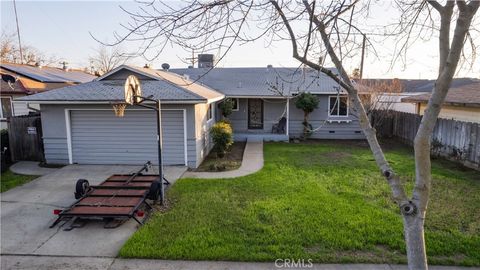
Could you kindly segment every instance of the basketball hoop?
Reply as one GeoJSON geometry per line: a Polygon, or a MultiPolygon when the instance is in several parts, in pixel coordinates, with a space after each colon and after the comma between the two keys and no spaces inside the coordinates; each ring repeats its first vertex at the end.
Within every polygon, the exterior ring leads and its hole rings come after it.
{"type": "Polygon", "coordinates": [[[131,75],[127,77],[125,84],[125,102],[131,105],[135,103],[140,103],[141,101],[141,96],[142,94],[139,80],[133,75],[131,75]]]}
{"type": "Polygon", "coordinates": [[[139,80],[133,75],[131,75],[127,77],[124,88],[124,100],[125,101],[121,102],[112,103],[112,105],[114,112],[117,117],[123,117],[127,105],[131,105],[142,102],[141,93],[141,89],[139,80]]]}
{"type": "Polygon", "coordinates": [[[112,103],[112,105],[114,112],[117,117],[122,117],[124,116],[124,112],[126,108],[127,104],[128,103],[112,103]]]}

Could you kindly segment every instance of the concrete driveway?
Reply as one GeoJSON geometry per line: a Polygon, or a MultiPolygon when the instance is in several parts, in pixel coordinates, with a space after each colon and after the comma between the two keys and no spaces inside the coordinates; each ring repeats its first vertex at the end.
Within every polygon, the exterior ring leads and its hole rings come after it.
{"type": "MultiPolygon", "coordinates": [[[[1,254],[5,254],[77,256],[115,257],[126,240],[135,232],[138,227],[137,223],[131,220],[114,229],[103,229],[103,222],[88,222],[86,226],[69,231],[65,231],[61,228],[57,227],[50,229],[49,225],[54,221],[53,209],[63,208],[68,206],[75,201],[73,193],[76,180],[80,178],[88,179],[91,184],[97,184],[113,174],[134,172],[141,166],[114,166],[92,165],[70,165],[43,176],[31,182],[1,194],[1,254]]],[[[165,167],[165,177],[173,183],[185,172],[186,167],[165,167]]]]}

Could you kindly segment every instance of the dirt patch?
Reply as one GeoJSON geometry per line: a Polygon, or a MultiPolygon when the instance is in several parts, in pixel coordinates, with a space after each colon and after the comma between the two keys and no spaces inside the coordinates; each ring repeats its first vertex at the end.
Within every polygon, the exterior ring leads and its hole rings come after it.
{"type": "Polygon", "coordinates": [[[234,143],[224,157],[220,158],[212,151],[205,159],[199,167],[193,171],[202,172],[209,172],[226,171],[238,169],[241,165],[246,142],[234,142],[234,143]]]}
{"type": "Polygon", "coordinates": [[[353,155],[352,154],[345,152],[327,152],[329,153],[325,153],[324,156],[326,158],[333,161],[339,161],[344,159],[349,158],[353,155]]]}
{"type": "MultiPolygon", "coordinates": [[[[383,245],[376,245],[373,250],[346,250],[334,251],[335,257],[341,261],[344,259],[352,258],[359,259],[366,262],[375,262],[379,263],[381,262],[385,263],[391,261],[392,258],[404,256],[397,251],[394,251],[383,245]]],[[[321,253],[326,251],[322,247],[318,246],[311,246],[313,247],[308,247],[304,249],[307,253],[312,254],[321,253]]]]}

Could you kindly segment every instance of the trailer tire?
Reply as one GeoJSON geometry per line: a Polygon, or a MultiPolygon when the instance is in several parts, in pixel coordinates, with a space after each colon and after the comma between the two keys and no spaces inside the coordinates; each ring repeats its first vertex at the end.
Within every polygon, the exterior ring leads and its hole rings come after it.
{"type": "Polygon", "coordinates": [[[151,184],[147,198],[154,201],[159,199],[161,184],[159,181],[155,181],[151,184]]]}
{"type": "Polygon", "coordinates": [[[75,194],[75,199],[79,199],[81,198],[89,191],[90,187],[88,180],[84,179],[81,179],[77,180],[75,191],[74,196],[75,194]]]}

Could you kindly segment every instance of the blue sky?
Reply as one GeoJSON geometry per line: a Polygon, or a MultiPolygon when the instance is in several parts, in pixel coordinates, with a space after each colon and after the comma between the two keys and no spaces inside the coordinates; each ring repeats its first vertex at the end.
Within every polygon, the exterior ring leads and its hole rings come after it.
{"type": "MultiPolygon", "coordinates": [[[[113,31],[121,30],[120,23],[128,23],[128,18],[119,7],[119,4],[128,9],[135,9],[136,3],[128,1],[29,1],[17,0],[17,6],[22,42],[35,47],[48,55],[52,55],[65,60],[73,67],[85,67],[89,65],[88,58],[99,45],[90,35],[91,33],[100,40],[113,40],[113,31]]],[[[366,77],[377,78],[435,78],[437,69],[437,40],[433,38],[429,41],[421,42],[413,48],[407,58],[408,70],[398,65],[390,69],[390,55],[393,45],[390,41],[375,43],[375,48],[379,53],[380,59],[374,57],[371,53],[367,53],[364,73],[366,77]]],[[[289,42],[279,42],[268,48],[264,47],[264,41],[260,41],[242,46],[235,46],[219,65],[227,67],[236,66],[265,66],[269,64],[276,66],[295,66],[299,65],[291,56],[291,50],[289,42]]],[[[170,46],[160,57],[150,64],[155,68],[160,68],[161,64],[167,62],[174,68],[181,68],[187,65],[180,60],[191,56],[191,54],[170,46]]],[[[12,1],[0,0],[1,8],[1,30],[11,33],[15,31],[15,19],[12,1]]],[[[372,16],[379,14],[381,19],[376,19],[376,23],[389,23],[396,13],[384,2],[372,11],[372,16]]],[[[478,60],[472,70],[463,70],[456,76],[480,77],[480,64],[478,60]]],[[[141,65],[146,63],[145,59],[138,58],[133,60],[132,64],[141,65]]],[[[123,45],[127,49],[136,44],[128,43],[123,45]]],[[[346,68],[353,69],[358,64],[352,63],[346,68]]]]}

